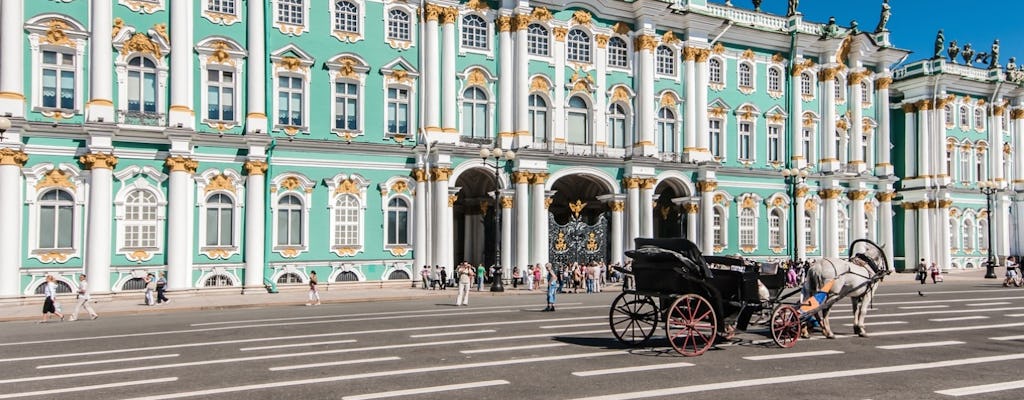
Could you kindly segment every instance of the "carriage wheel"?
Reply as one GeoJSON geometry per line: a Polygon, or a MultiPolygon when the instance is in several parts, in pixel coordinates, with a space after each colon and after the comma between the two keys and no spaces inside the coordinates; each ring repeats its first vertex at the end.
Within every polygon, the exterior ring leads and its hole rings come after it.
{"type": "Polygon", "coordinates": [[[685,294],[674,301],[668,311],[666,318],[666,333],[672,346],[676,351],[685,356],[699,356],[709,349],[714,343],[717,330],[717,321],[715,312],[711,304],[704,298],[695,294],[685,294]]]}
{"type": "Polygon", "coordinates": [[[614,336],[621,342],[633,347],[642,345],[650,339],[657,327],[658,317],[658,307],[650,296],[646,296],[626,293],[621,293],[613,302],[609,315],[609,323],[614,336]]]}
{"type": "Polygon", "coordinates": [[[801,333],[801,324],[799,312],[793,306],[787,305],[781,305],[774,310],[772,314],[770,326],[773,340],[779,346],[785,348],[790,348],[794,346],[799,338],[801,333]]]}

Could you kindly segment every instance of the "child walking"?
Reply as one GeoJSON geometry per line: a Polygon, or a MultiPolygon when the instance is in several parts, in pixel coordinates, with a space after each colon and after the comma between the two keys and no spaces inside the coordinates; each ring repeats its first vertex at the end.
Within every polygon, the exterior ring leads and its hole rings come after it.
{"type": "Polygon", "coordinates": [[[321,303],[320,297],[317,286],[318,282],[317,279],[317,275],[315,271],[311,271],[309,274],[309,302],[306,303],[306,306],[316,305],[320,305],[321,303]]]}

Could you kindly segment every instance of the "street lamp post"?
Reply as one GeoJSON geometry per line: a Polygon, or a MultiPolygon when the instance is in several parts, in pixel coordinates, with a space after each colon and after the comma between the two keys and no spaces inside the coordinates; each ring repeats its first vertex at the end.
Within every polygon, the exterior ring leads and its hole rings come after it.
{"type": "Polygon", "coordinates": [[[994,216],[993,207],[993,195],[997,193],[1001,190],[1001,184],[994,181],[983,181],[978,184],[980,192],[986,196],[989,219],[987,225],[988,232],[987,237],[987,252],[986,271],[985,278],[993,279],[997,278],[995,271],[996,263],[994,257],[992,244],[993,242],[993,228],[992,230],[994,216]]]}
{"type": "Polygon", "coordinates": [[[783,169],[781,173],[790,189],[789,195],[791,200],[794,204],[790,206],[792,215],[790,224],[793,244],[790,247],[791,261],[797,261],[798,250],[796,245],[797,241],[797,222],[800,216],[797,215],[795,205],[797,188],[804,183],[809,175],[810,165],[801,168],[793,168],[783,169]]]}
{"type": "Polygon", "coordinates": [[[501,223],[503,223],[500,218],[501,207],[500,202],[500,174],[501,168],[514,160],[516,156],[515,152],[511,150],[503,151],[499,148],[495,148],[491,149],[481,148],[478,154],[486,166],[488,159],[494,159],[494,176],[495,180],[494,201],[494,207],[493,207],[495,226],[495,255],[494,264],[492,267],[492,284],[490,290],[492,292],[503,292],[501,263],[501,223]],[[504,161],[504,165],[500,164],[504,161]]]}

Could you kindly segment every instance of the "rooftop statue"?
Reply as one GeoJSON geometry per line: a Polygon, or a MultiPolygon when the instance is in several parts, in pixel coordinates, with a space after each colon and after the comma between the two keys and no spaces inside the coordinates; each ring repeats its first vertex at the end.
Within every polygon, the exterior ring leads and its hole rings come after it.
{"type": "Polygon", "coordinates": [[[934,50],[934,55],[932,59],[942,59],[941,54],[945,44],[945,40],[943,31],[944,30],[940,29],[937,34],[935,41],[934,50]]]}
{"type": "Polygon", "coordinates": [[[975,53],[970,43],[965,44],[961,53],[962,58],[967,65],[971,65],[974,60],[973,58],[975,53]]]}
{"type": "Polygon", "coordinates": [[[957,57],[960,51],[960,49],[957,43],[957,40],[952,40],[948,49],[947,54],[949,58],[952,63],[957,63],[957,57]]]}
{"type": "Polygon", "coordinates": [[[754,10],[758,12],[762,11],[761,10],[761,8],[762,0],[752,0],[752,2],[754,6],[754,10]]]}
{"type": "Polygon", "coordinates": [[[882,9],[881,8],[880,18],[879,22],[875,30],[875,33],[887,32],[886,26],[891,16],[891,7],[888,3],[888,0],[883,0],[882,9]]]}
{"type": "Polygon", "coordinates": [[[1010,57],[1007,65],[1006,66],[1006,70],[1009,71],[1013,71],[1017,70],[1016,58],[1014,57],[1010,57]]]}
{"type": "Polygon", "coordinates": [[[786,16],[792,16],[797,14],[798,13],[797,9],[799,4],[799,0],[789,0],[788,3],[788,7],[786,16]]]}
{"type": "Polygon", "coordinates": [[[991,58],[989,68],[991,69],[995,69],[999,68],[999,56],[1000,46],[999,39],[995,39],[992,45],[991,50],[991,58]]]}
{"type": "Polygon", "coordinates": [[[849,34],[852,35],[856,35],[860,33],[859,26],[858,22],[855,20],[851,20],[850,25],[849,34]]]}
{"type": "Polygon", "coordinates": [[[830,39],[835,38],[839,36],[839,28],[837,24],[834,16],[832,16],[826,25],[822,27],[821,39],[830,39]]]}

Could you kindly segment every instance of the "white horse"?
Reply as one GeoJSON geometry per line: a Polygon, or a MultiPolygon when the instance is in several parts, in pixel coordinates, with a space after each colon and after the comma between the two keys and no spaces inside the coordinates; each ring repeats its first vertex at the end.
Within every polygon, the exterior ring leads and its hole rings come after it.
{"type": "Polygon", "coordinates": [[[867,337],[864,320],[874,292],[883,278],[891,272],[882,249],[874,243],[864,239],[859,239],[850,246],[852,256],[850,260],[827,258],[812,260],[806,272],[804,291],[809,297],[820,291],[825,291],[827,295],[816,315],[825,337],[835,338],[829,324],[830,305],[845,296],[851,297],[854,313],[853,331],[861,337],[867,337]]]}

